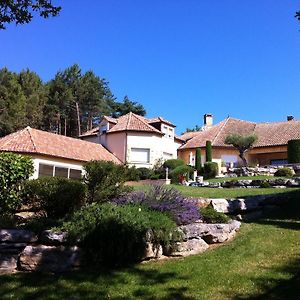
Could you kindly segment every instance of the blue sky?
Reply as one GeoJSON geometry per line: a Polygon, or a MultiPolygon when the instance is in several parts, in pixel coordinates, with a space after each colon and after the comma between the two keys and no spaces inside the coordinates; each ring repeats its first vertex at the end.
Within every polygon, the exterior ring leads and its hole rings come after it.
{"type": "Polygon", "coordinates": [[[38,73],[45,82],[54,77],[56,72],[77,62],[84,71],[91,69],[99,76],[108,80],[112,91],[121,101],[126,94],[131,99],[144,105],[149,117],[160,115],[176,124],[178,133],[182,132],[188,127],[203,123],[203,114],[208,112],[213,114],[215,124],[228,116],[253,121],[278,121],[285,120],[287,115],[293,115],[300,120],[300,23],[294,17],[296,11],[300,9],[300,1],[290,0],[130,0],[83,1],[76,0],[52,0],[53,4],[62,5],[62,11],[59,17],[46,20],[36,17],[31,24],[19,26],[11,25],[4,31],[0,31],[0,67],[7,67],[15,72],[28,68],[38,73]]]}

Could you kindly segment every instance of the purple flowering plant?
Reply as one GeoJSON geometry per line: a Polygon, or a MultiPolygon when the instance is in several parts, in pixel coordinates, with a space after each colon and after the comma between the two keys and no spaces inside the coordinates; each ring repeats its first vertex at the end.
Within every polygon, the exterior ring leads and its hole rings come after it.
{"type": "Polygon", "coordinates": [[[114,199],[113,198],[112,202],[122,205],[127,204],[140,204],[150,208],[157,211],[163,212],[167,214],[175,221],[177,225],[183,225],[193,223],[201,218],[199,210],[197,206],[193,203],[184,197],[177,189],[165,187],[166,186],[153,185],[146,192],[142,191],[135,191],[114,199]]]}

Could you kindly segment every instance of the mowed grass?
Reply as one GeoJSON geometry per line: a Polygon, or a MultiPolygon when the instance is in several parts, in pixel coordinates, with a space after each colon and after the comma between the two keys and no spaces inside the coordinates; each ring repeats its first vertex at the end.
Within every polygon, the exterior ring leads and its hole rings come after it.
{"type": "MultiPolygon", "coordinates": [[[[183,193],[185,196],[190,197],[201,198],[199,197],[208,198],[228,198],[226,199],[235,198],[240,198],[258,195],[275,194],[290,192],[295,190],[295,188],[287,188],[283,189],[273,188],[219,188],[197,187],[193,187],[181,185],[175,185],[171,184],[170,187],[174,187],[183,193]]],[[[145,185],[143,186],[137,186],[133,188],[136,190],[145,190],[149,189],[149,186],[145,185]]]]}
{"type": "Polygon", "coordinates": [[[116,300],[127,299],[144,299],[148,300],[171,299],[191,300],[196,299],[299,299],[300,287],[300,191],[294,189],[290,194],[290,203],[280,213],[254,223],[246,223],[242,225],[241,230],[236,239],[200,255],[142,264],[115,270],[88,269],[68,274],[57,275],[45,274],[26,274],[4,275],[0,277],[0,299],[42,299],[46,300],[55,299],[112,299],[116,300]]]}

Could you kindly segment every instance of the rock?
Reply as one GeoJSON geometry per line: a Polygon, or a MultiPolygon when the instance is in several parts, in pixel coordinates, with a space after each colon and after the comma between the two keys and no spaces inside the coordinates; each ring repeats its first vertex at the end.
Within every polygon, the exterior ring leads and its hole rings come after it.
{"type": "Polygon", "coordinates": [[[227,213],[231,213],[233,212],[232,207],[230,202],[229,201],[231,200],[221,199],[211,199],[211,206],[214,207],[212,208],[218,212],[227,213]]]}
{"type": "Polygon", "coordinates": [[[261,211],[256,211],[254,212],[249,213],[242,215],[238,215],[240,216],[240,220],[245,221],[249,221],[261,218],[262,216],[263,218],[263,212],[261,211]]]}
{"type": "Polygon", "coordinates": [[[192,203],[198,207],[203,208],[201,207],[206,207],[211,204],[211,199],[203,198],[187,198],[186,200],[191,203],[192,203]]]}
{"type": "Polygon", "coordinates": [[[252,182],[252,180],[236,180],[234,185],[237,186],[250,186],[252,182]]]}
{"type": "Polygon", "coordinates": [[[234,220],[227,224],[214,224],[196,223],[187,225],[179,226],[182,233],[182,237],[184,241],[189,241],[187,240],[201,238],[209,244],[214,243],[221,243],[232,238],[240,227],[241,223],[238,221],[234,220]]]}
{"type": "Polygon", "coordinates": [[[47,214],[43,211],[22,211],[14,214],[20,221],[23,221],[31,219],[45,217],[46,215],[47,214]]]}
{"type": "Polygon", "coordinates": [[[156,245],[152,243],[147,242],[145,252],[143,258],[142,256],[142,260],[144,260],[154,258],[159,258],[161,257],[163,253],[163,249],[161,245],[156,245]]]}
{"type": "Polygon", "coordinates": [[[17,265],[18,255],[6,254],[1,254],[0,252],[0,274],[7,273],[12,273],[16,271],[17,269],[17,265]]]}
{"type": "Polygon", "coordinates": [[[80,265],[81,255],[81,250],[76,246],[72,247],[68,247],[61,246],[57,247],[53,246],[37,245],[39,246],[27,246],[22,252],[19,257],[19,266],[21,270],[26,271],[35,271],[56,272],[54,273],[68,271],[80,265]]]}
{"type": "Polygon", "coordinates": [[[265,180],[261,180],[255,179],[254,181],[253,179],[251,185],[254,186],[259,186],[259,188],[264,181],[265,183],[265,180]]]}
{"type": "Polygon", "coordinates": [[[43,244],[48,245],[58,245],[63,244],[67,242],[67,236],[68,238],[67,232],[54,232],[50,230],[45,230],[41,233],[40,238],[40,240],[43,244]]]}
{"type": "Polygon", "coordinates": [[[0,232],[0,242],[22,243],[32,243],[37,241],[38,239],[37,237],[32,231],[19,229],[1,229],[0,232]]]}
{"type": "Polygon", "coordinates": [[[209,248],[209,246],[203,239],[199,238],[195,238],[185,241],[181,242],[177,242],[172,245],[169,247],[164,247],[164,252],[163,250],[164,255],[171,256],[187,256],[201,253],[205,251],[209,248]]]}
{"type": "Polygon", "coordinates": [[[219,182],[209,182],[208,187],[213,188],[217,188],[221,187],[221,183],[219,182]]]}
{"type": "Polygon", "coordinates": [[[224,188],[230,188],[234,187],[234,185],[235,181],[233,180],[229,180],[231,181],[225,181],[221,183],[221,186],[224,188]]]}
{"type": "Polygon", "coordinates": [[[0,243],[0,254],[15,254],[17,255],[25,248],[27,244],[25,243],[0,243]]]}
{"type": "Polygon", "coordinates": [[[300,178],[295,178],[293,179],[289,179],[286,185],[290,187],[299,187],[300,185],[300,178]]]}

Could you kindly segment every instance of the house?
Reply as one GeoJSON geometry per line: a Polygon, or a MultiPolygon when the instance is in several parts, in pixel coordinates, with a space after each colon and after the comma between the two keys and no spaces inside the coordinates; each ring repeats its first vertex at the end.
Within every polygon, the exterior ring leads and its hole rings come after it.
{"type": "Polygon", "coordinates": [[[119,159],[101,145],[96,144],[81,140],[51,133],[31,128],[32,127],[27,127],[24,129],[8,135],[0,139],[0,151],[19,153],[20,154],[32,157],[34,164],[34,173],[33,178],[37,178],[43,176],[57,176],[75,179],[81,178],[83,170],[83,164],[91,160],[103,160],[112,161],[116,163],[121,163],[119,159]]]}
{"type": "Polygon", "coordinates": [[[130,166],[152,168],[158,160],[162,159],[164,160],[177,158],[177,150],[182,144],[183,140],[175,135],[175,125],[161,117],[149,119],[131,112],[118,118],[114,118],[105,116],[101,119],[99,126],[90,131],[86,132],[80,136],[81,139],[103,145],[124,163],[130,166]]]}
{"type": "Polygon", "coordinates": [[[240,164],[240,159],[237,150],[233,147],[224,143],[226,136],[230,134],[235,134],[246,135],[253,134],[257,135],[258,139],[253,148],[246,153],[246,158],[249,163],[264,165],[275,165],[287,163],[287,144],[289,140],[296,139],[300,139],[300,121],[295,120],[292,116],[288,116],[287,121],[279,122],[257,123],[241,120],[229,117],[217,124],[213,126],[213,119],[211,113],[204,115],[204,125],[201,131],[184,134],[180,137],[186,141],[178,150],[178,154],[180,158],[184,159],[187,164],[195,165],[195,152],[196,148],[201,148],[203,163],[205,160],[205,145],[207,140],[212,141],[213,155],[213,161],[219,163],[224,162],[228,165],[233,164],[240,164]]]}

